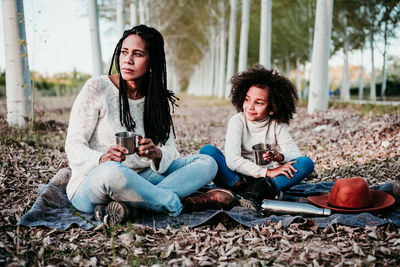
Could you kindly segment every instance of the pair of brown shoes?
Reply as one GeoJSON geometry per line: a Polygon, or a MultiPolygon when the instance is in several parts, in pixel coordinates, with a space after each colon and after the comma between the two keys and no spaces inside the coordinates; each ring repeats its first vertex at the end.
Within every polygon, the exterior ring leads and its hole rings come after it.
{"type": "Polygon", "coordinates": [[[234,204],[234,195],[230,190],[218,188],[217,189],[213,189],[199,195],[191,196],[184,198],[182,201],[183,206],[182,213],[187,213],[195,211],[201,211],[213,209],[221,209],[228,210],[232,208],[234,204]]]}

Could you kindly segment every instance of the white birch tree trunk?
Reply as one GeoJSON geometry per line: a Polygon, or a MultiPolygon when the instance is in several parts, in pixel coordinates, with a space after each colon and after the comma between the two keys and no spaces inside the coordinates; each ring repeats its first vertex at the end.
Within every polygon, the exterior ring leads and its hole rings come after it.
{"type": "Polygon", "coordinates": [[[371,57],[371,73],[370,92],[370,100],[375,101],[376,101],[376,78],[375,69],[374,46],[374,36],[373,31],[371,31],[370,35],[370,39],[371,57]]]}
{"type": "Polygon", "coordinates": [[[312,113],[318,111],[323,111],[328,109],[329,83],[328,79],[329,69],[330,44],[331,34],[332,18],[333,0],[317,0],[315,26],[313,46],[312,63],[310,89],[308,103],[308,113],[312,113]]]}
{"type": "Polygon", "coordinates": [[[144,0],[137,0],[139,1],[138,5],[139,15],[139,23],[141,24],[145,24],[145,5],[144,0]]]}
{"type": "Polygon", "coordinates": [[[239,58],[238,67],[238,71],[243,71],[247,69],[248,38],[249,30],[250,8],[250,4],[251,0],[242,0],[242,17],[241,24],[240,43],[239,58]]]}
{"type": "Polygon", "coordinates": [[[360,69],[359,86],[359,98],[361,101],[364,97],[364,74],[363,57],[363,48],[361,48],[361,58],[360,69]]]}
{"type": "Polygon", "coordinates": [[[130,0],[130,28],[134,27],[134,26],[138,25],[138,0],[130,0]]]}
{"type": "Polygon", "coordinates": [[[386,88],[387,84],[386,79],[386,61],[387,43],[387,22],[385,22],[384,39],[384,46],[383,57],[382,76],[382,81],[381,92],[382,100],[386,101],[386,88]]]}
{"type": "Polygon", "coordinates": [[[260,38],[260,42],[259,63],[269,70],[271,67],[271,45],[272,23],[272,0],[262,0],[261,5],[261,17],[260,38]]]}
{"type": "Polygon", "coordinates": [[[93,76],[99,76],[104,74],[104,71],[102,59],[101,46],[99,28],[98,15],[98,11],[97,0],[89,0],[89,10],[90,32],[91,39],[92,55],[92,60],[93,76]]]}
{"type": "Polygon", "coordinates": [[[348,45],[348,40],[347,35],[344,40],[343,55],[343,72],[342,76],[341,95],[341,99],[345,101],[349,101],[350,100],[349,81],[349,75],[348,56],[348,49],[349,43],[348,45]]]}
{"type": "Polygon", "coordinates": [[[298,57],[296,60],[296,85],[298,93],[299,100],[300,99],[302,98],[302,84],[301,79],[300,60],[298,57]]]}
{"type": "Polygon", "coordinates": [[[9,125],[24,128],[28,126],[28,121],[33,119],[33,98],[30,74],[28,60],[27,45],[25,29],[25,20],[22,0],[3,0],[2,3],[3,16],[4,38],[6,61],[6,83],[7,121],[9,125]]]}
{"type": "Polygon", "coordinates": [[[118,39],[121,38],[125,29],[125,23],[126,19],[125,12],[125,0],[117,0],[117,23],[118,39]]]}
{"type": "Polygon", "coordinates": [[[208,62],[209,62],[208,75],[210,83],[208,87],[208,92],[207,96],[211,96],[216,95],[216,87],[215,89],[217,75],[216,74],[216,65],[217,60],[216,59],[216,49],[217,51],[216,42],[217,41],[216,34],[216,29],[213,27],[211,27],[211,42],[209,50],[210,50],[209,55],[210,58],[208,62]]]}
{"type": "Polygon", "coordinates": [[[219,4],[220,14],[220,23],[219,28],[220,26],[219,37],[219,67],[218,88],[218,97],[223,98],[225,95],[225,83],[226,83],[225,79],[226,57],[226,37],[225,16],[225,7],[224,0],[220,0],[219,4]]]}
{"type": "Polygon", "coordinates": [[[289,80],[291,78],[290,75],[290,70],[291,70],[290,66],[290,62],[289,53],[287,53],[285,57],[285,70],[286,76],[289,80]]]}
{"type": "Polygon", "coordinates": [[[236,33],[236,18],[237,4],[237,0],[230,0],[230,13],[229,32],[228,53],[227,64],[226,81],[225,94],[225,98],[228,99],[230,94],[230,86],[228,82],[231,77],[233,76],[235,67],[235,55],[236,33]]]}

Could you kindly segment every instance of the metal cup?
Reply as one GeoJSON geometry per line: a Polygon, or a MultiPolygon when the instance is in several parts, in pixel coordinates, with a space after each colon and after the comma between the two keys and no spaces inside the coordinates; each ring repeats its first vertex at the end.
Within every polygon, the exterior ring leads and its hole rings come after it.
{"type": "Polygon", "coordinates": [[[125,154],[127,155],[130,155],[136,152],[137,149],[139,145],[139,140],[143,137],[139,135],[132,132],[120,132],[115,134],[116,138],[116,144],[120,145],[128,149],[129,152],[125,154]]]}
{"type": "Polygon", "coordinates": [[[267,151],[269,151],[273,153],[273,150],[271,150],[271,145],[267,144],[260,143],[252,146],[254,161],[257,165],[264,165],[268,163],[270,163],[265,160],[264,161],[263,154],[267,151]]]}

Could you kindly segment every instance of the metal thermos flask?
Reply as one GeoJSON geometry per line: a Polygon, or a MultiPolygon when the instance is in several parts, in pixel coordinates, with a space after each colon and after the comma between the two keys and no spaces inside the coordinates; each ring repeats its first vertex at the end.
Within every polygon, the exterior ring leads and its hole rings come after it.
{"type": "Polygon", "coordinates": [[[322,208],[317,207],[310,204],[304,203],[294,202],[275,200],[263,200],[261,207],[262,211],[262,213],[274,212],[278,213],[293,214],[306,214],[323,215],[327,216],[331,215],[331,211],[330,209],[322,208]]]}

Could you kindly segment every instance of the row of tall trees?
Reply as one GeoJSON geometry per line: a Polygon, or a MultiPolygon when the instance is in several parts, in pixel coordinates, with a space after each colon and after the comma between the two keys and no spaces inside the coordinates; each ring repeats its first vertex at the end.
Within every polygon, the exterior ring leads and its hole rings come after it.
{"type": "MultiPolygon", "coordinates": [[[[326,103],[328,90],[327,77],[327,63],[330,56],[335,53],[341,53],[343,57],[343,77],[341,91],[343,100],[349,100],[348,54],[357,51],[371,50],[371,73],[370,100],[376,100],[374,51],[377,41],[383,41],[384,47],[382,53],[384,57],[382,95],[385,96],[386,80],[386,52],[391,40],[395,35],[400,19],[400,4],[398,0],[359,0],[337,1],[333,5],[333,0],[201,0],[88,0],[88,5],[93,57],[93,75],[104,74],[104,65],[101,55],[101,46],[99,30],[99,18],[115,22],[116,30],[121,34],[123,30],[140,23],[155,27],[165,36],[169,87],[177,93],[181,87],[187,87],[189,93],[197,95],[212,95],[228,98],[230,89],[228,80],[235,72],[244,70],[256,63],[276,68],[290,76],[291,69],[296,70],[296,82],[300,95],[310,96],[306,82],[310,80],[310,91],[321,92],[322,101],[309,97],[309,102],[326,103]],[[313,71],[306,73],[306,66],[311,64],[313,71]],[[320,25],[321,33],[317,34],[317,29],[320,25]],[[315,74],[322,70],[324,74],[315,74]]],[[[24,59],[18,67],[21,71],[11,71],[12,62],[19,61],[7,58],[7,101],[13,101],[8,105],[10,121],[19,121],[18,124],[23,124],[21,118],[32,117],[32,97],[27,59],[22,0],[2,0],[5,32],[6,55],[24,59]],[[21,113],[12,110],[17,105],[11,103],[29,103],[15,110],[25,110],[21,113]],[[18,89],[12,89],[12,84],[18,84],[18,89]],[[20,78],[12,78],[13,72],[20,78]],[[14,115],[20,119],[11,119],[14,115]]],[[[364,85],[363,74],[363,62],[360,62],[360,97],[362,97],[364,85]]],[[[325,109],[325,104],[314,109],[325,109]]]]}

